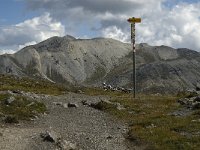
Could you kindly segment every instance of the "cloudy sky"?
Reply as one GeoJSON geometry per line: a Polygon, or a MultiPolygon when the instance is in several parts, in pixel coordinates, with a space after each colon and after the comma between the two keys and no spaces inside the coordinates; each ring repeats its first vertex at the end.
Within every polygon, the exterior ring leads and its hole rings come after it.
{"type": "Polygon", "coordinates": [[[82,38],[105,37],[117,39],[124,42],[130,42],[130,26],[127,21],[128,18],[133,16],[142,18],[142,23],[136,25],[136,33],[137,43],[147,43],[151,45],[165,45],[177,48],[183,47],[192,49],[200,52],[200,0],[0,0],[0,54],[5,53],[12,53],[30,44],[34,44],[53,36],[63,36],[67,34],[71,35],[77,38],[82,38]]]}

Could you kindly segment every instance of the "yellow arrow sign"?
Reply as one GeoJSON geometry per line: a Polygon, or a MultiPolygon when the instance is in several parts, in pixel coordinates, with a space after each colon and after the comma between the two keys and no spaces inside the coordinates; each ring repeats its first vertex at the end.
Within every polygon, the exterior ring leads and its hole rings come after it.
{"type": "Polygon", "coordinates": [[[130,23],[141,23],[141,18],[137,18],[131,17],[133,18],[129,18],[127,21],[130,23]]]}

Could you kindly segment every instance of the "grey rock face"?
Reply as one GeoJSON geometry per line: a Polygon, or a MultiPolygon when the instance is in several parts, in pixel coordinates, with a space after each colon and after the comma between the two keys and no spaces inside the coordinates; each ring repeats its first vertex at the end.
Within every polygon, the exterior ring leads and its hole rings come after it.
{"type": "MultiPolygon", "coordinates": [[[[12,55],[4,54],[6,55],[0,55],[0,73],[15,74],[13,75],[24,76],[39,77],[44,78],[53,82],[57,82],[69,84],[90,85],[101,86],[103,82],[116,87],[119,86],[126,88],[130,88],[133,86],[132,81],[132,49],[130,44],[126,44],[112,39],[99,38],[83,40],[81,39],[76,39],[73,37],[68,35],[64,37],[53,37],[35,45],[26,47],[12,55]]],[[[164,93],[170,93],[190,89],[195,89],[200,81],[200,53],[186,49],[175,49],[165,46],[151,46],[142,42],[141,44],[136,45],[137,88],[137,92],[164,93]]]]}

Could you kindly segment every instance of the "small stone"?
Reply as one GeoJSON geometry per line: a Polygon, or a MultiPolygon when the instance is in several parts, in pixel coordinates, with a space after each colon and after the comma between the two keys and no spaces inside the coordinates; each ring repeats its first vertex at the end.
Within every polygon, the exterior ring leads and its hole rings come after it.
{"type": "Polygon", "coordinates": [[[200,96],[197,96],[194,100],[194,102],[200,102],[200,96]]]}
{"type": "Polygon", "coordinates": [[[181,98],[183,99],[179,99],[178,102],[179,103],[182,105],[187,105],[188,101],[188,99],[186,98],[181,98]]]}
{"type": "Polygon", "coordinates": [[[21,94],[21,91],[17,90],[13,90],[12,93],[17,94],[21,94]]]}
{"type": "Polygon", "coordinates": [[[196,87],[196,91],[200,91],[200,83],[197,83],[196,87]]]}
{"type": "Polygon", "coordinates": [[[43,141],[52,142],[52,143],[56,143],[59,139],[55,132],[53,131],[46,131],[46,133],[41,133],[40,135],[43,139],[43,141]]]}
{"type": "Polygon", "coordinates": [[[68,103],[68,107],[70,108],[71,107],[78,108],[79,107],[78,104],[74,103],[68,103]]]}
{"type": "Polygon", "coordinates": [[[109,135],[107,138],[108,139],[112,139],[113,137],[109,135]]]}
{"type": "Polygon", "coordinates": [[[54,102],[52,103],[59,106],[63,105],[63,103],[61,102],[54,102]]]}
{"type": "Polygon", "coordinates": [[[119,103],[117,103],[117,109],[120,110],[125,110],[124,106],[119,103]]]}
{"type": "Polygon", "coordinates": [[[82,94],[84,94],[84,92],[80,90],[78,90],[77,93],[82,94]]]}
{"type": "Polygon", "coordinates": [[[64,103],[63,106],[64,108],[68,108],[68,104],[66,103],[64,103]]]}
{"type": "Polygon", "coordinates": [[[69,141],[64,140],[59,143],[59,147],[63,150],[75,150],[77,148],[76,144],[74,144],[69,141]]]}
{"type": "Polygon", "coordinates": [[[8,105],[12,105],[10,104],[16,100],[15,97],[14,98],[13,96],[5,100],[5,104],[8,105]]]}
{"type": "Polygon", "coordinates": [[[0,117],[4,116],[4,115],[1,111],[0,113],[0,117]]]}
{"type": "Polygon", "coordinates": [[[14,94],[12,91],[8,90],[7,93],[11,95],[15,95],[14,94]]]}
{"type": "Polygon", "coordinates": [[[192,104],[192,108],[193,110],[198,109],[200,109],[200,102],[197,102],[192,104]]]}
{"type": "Polygon", "coordinates": [[[93,102],[85,100],[82,100],[81,103],[85,106],[91,106],[91,105],[93,102]]]}
{"type": "Polygon", "coordinates": [[[35,102],[31,102],[31,103],[27,105],[29,107],[35,104],[35,102]]]}

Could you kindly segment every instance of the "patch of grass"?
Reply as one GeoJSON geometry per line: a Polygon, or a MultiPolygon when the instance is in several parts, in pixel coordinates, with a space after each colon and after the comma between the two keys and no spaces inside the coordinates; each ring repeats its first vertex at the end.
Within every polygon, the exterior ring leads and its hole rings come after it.
{"type": "Polygon", "coordinates": [[[35,79],[25,78],[26,77],[20,78],[15,76],[9,75],[4,75],[0,74],[0,91],[11,90],[16,91],[18,90],[28,92],[33,92],[39,94],[40,94],[59,95],[65,93],[63,92],[69,91],[69,88],[65,87],[61,85],[55,84],[48,81],[39,79],[35,79]]]}
{"type": "Polygon", "coordinates": [[[30,120],[30,118],[34,118],[37,115],[46,111],[46,107],[43,103],[36,101],[30,100],[24,97],[20,96],[15,96],[14,98],[15,100],[9,104],[5,103],[7,102],[5,101],[11,97],[11,95],[5,94],[0,94],[0,113],[5,116],[7,116],[5,120],[6,123],[15,123],[19,120],[30,120]]]}
{"type": "Polygon", "coordinates": [[[6,123],[11,123],[9,124],[14,123],[19,123],[19,122],[16,116],[10,115],[8,116],[4,119],[5,124],[6,123]]]}
{"type": "Polygon", "coordinates": [[[192,115],[179,117],[171,115],[170,114],[176,110],[180,109],[182,107],[177,102],[178,97],[174,96],[165,96],[143,95],[139,95],[134,100],[131,94],[127,94],[111,92],[92,89],[94,90],[86,89],[89,91],[85,92],[94,95],[107,95],[112,97],[111,101],[120,103],[122,105],[127,109],[123,110],[119,110],[115,107],[111,107],[110,104],[99,104],[100,110],[105,111],[126,122],[129,124],[129,130],[127,138],[135,143],[136,145],[146,143],[148,144],[147,148],[153,149],[166,150],[173,150],[179,149],[183,150],[192,149],[199,149],[200,143],[200,122],[197,120],[200,119],[200,110],[196,110],[192,115]]]}

